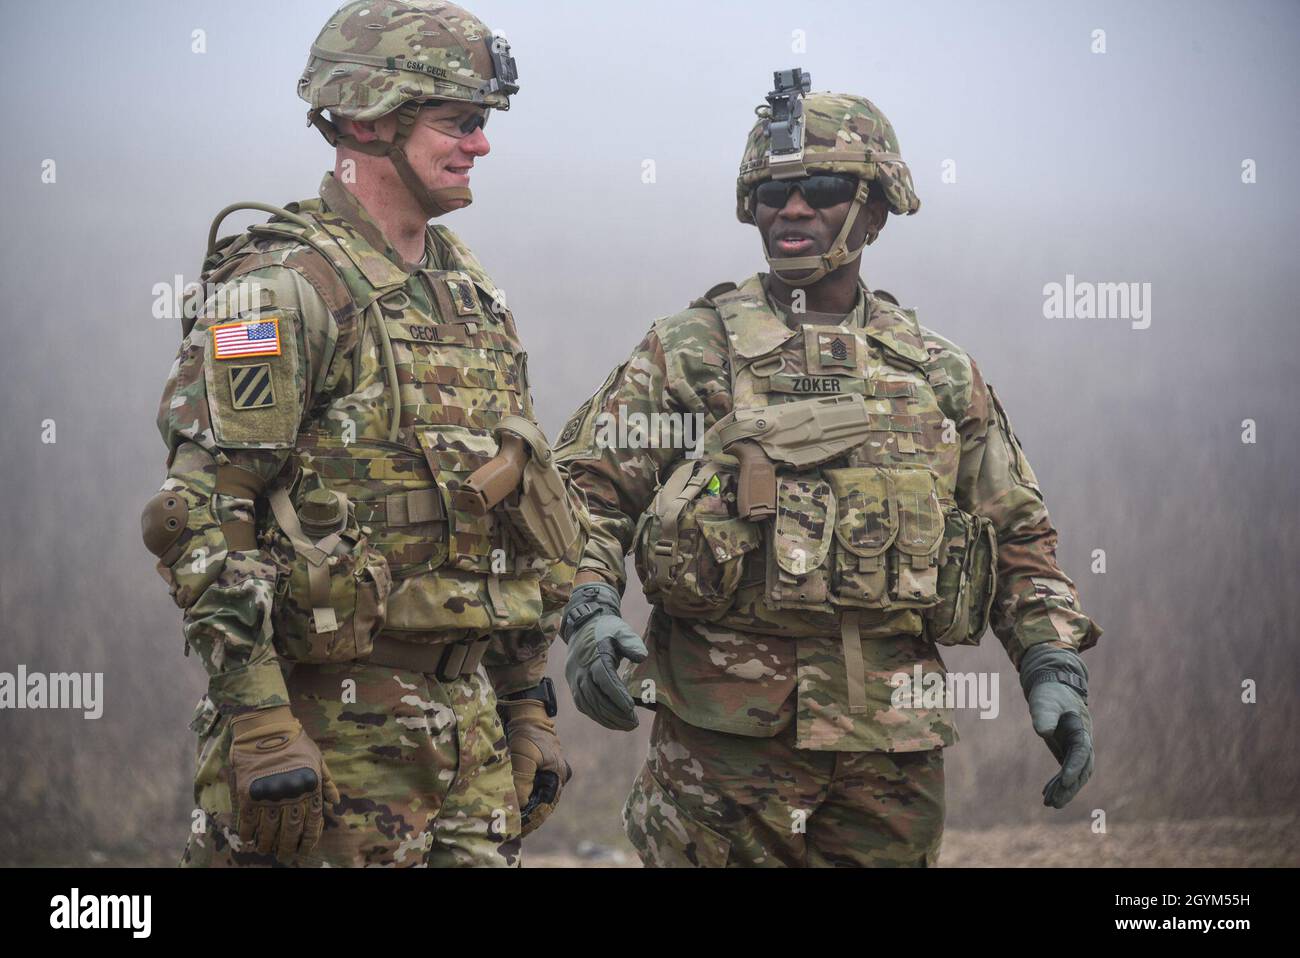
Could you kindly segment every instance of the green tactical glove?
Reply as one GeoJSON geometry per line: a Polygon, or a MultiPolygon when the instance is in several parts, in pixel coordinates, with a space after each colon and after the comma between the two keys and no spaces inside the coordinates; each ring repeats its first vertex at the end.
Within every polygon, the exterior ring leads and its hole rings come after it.
{"type": "Polygon", "coordinates": [[[1094,765],[1091,717],[1086,702],[1088,672],[1079,655],[1071,650],[1040,644],[1029,647],[1023,656],[1020,667],[1021,684],[1028,702],[1035,731],[1046,741],[1053,755],[1061,765],[1060,771],[1043,788],[1044,805],[1061,808],[1068,804],[1090,778],[1094,765]]]}
{"type": "Polygon", "coordinates": [[[511,758],[516,794],[522,821],[521,837],[528,835],[542,825],[555,809],[565,784],[572,778],[572,769],[563,754],[553,720],[558,711],[553,684],[548,677],[534,688],[504,696],[498,702],[498,711],[505,726],[511,758]]]}
{"type": "Polygon", "coordinates": [[[273,854],[283,863],[314,848],[323,830],[323,799],[335,804],[341,799],[320,752],[286,705],[236,715],[231,721],[232,737],[229,759],[232,772],[231,791],[241,842],[255,842],[258,853],[273,854]]]}
{"type": "Polygon", "coordinates": [[[628,731],[636,728],[639,723],[632,698],[617,674],[620,657],[636,662],[644,661],[648,652],[641,639],[620,616],[620,602],[617,590],[607,583],[587,583],[574,588],[564,612],[560,634],[568,646],[565,674],[578,710],[607,728],[628,731]]]}

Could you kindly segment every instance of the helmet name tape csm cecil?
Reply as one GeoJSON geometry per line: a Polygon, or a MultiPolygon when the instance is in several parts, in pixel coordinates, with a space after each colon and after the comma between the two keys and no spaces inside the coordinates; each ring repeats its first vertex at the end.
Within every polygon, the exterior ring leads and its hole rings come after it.
{"type": "Polygon", "coordinates": [[[510,109],[509,97],[519,91],[517,68],[508,43],[462,7],[437,0],[351,0],[331,17],[312,46],[309,60],[298,85],[298,95],[310,104],[308,119],[331,145],[341,145],[364,154],[389,157],[404,184],[430,219],[473,201],[469,187],[427,188],[411,166],[403,148],[411,133],[420,107],[427,101],[455,101],[480,105],[485,111],[510,109]],[[371,122],[396,110],[398,125],[394,140],[362,143],[322,115],[327,109],[332,117],[371,122]]]}

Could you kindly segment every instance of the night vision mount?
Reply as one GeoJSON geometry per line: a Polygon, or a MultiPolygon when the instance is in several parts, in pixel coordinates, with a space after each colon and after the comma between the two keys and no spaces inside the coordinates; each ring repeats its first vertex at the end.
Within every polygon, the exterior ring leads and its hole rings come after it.
{"type": "Polygon", "coordinates": [[[511,53],[511,46],[504,36],[493,36],[489,35],[487,39],[489,54],[493,68],[494,76],[483,84],[480,95],[501,92],[508,96],[519,93],[518,76],[516,62],[511,53]]]}
{"type": "Polygon", "coordinates": [[[765,96],[771,111],[769,167],[774,178],[803,174],[803,159],[805,127],[802,97],[810,92],[811,80],[809,72],[797,68],[774,72],[774,90],[765,96]]]}

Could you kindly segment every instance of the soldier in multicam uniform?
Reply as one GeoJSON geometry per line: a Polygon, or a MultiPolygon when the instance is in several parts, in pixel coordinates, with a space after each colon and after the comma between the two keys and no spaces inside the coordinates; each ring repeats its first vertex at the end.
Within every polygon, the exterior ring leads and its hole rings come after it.
{"type": "Polygon", "coordinates": [[[566,672],[578,709],[611,729],[636,727],[635,704],[655,708],[650,753],[623,810],[626,832],[647,865],[933,865],[940,847],[944,810],[942,749],[958,740],[948,703],[898,685],[898,674],[945,674],[938,646],[977,644],[989,621],[1020,671],[1036,728],[1063,766],[1044,790],[1045,804],[1061,807],[1083,786],[1093,766],[1082,651],[1100,636],[1054,556],[1057,537],[1035,478],[996,396],[969,355],[859,279],[860,253],[880,232],[889,213],[912,214],[920,207],[890,123],[872,103],[858,96],[809,93],[807,73],[782,71],[749,137],[737,183],[738,218],[758,226],[772,272],[716,287],[683,312],[658,320],[631,356],[566,424],[556,451],[588,498],[592,527],[561,628],[568,645],[566,672]],[[652,414],[699,415],[708,427],[697,459],[645,434],[652,414]],[[632,549],[652,611],[643,643],[619,616],[625,554],[632,549]],[[618,420],[641,425],[622,449],[610,439],[618,420]]]}
{"type": "Polygon", "coordinates": [[[469,249],[447,228],[427,221],[470,203],[468,168],[490,149],[482,126],[519,88],[508,44],[457,5],[425,0],[369,0],[343,5],[319,34],[297,92],[311,104],[309,118],[338,152],[318,198],[276,209],[272,221],[216,243],[214,222],[203,279],[216,288],[188,329],[162,399],[159,424],[170,451],[167,480],[143,513],[144,536],[184,616],[185,639],[211,676],[191,726],[199,736],[195,828],[183,857],[185,865],[517,865],[520,838],[549,816],[570,773],[554,731],[554,692],[541,674],[581,547],[585,510],[568,494],[533,414],[523,351],[504,298],[469,249]]]}

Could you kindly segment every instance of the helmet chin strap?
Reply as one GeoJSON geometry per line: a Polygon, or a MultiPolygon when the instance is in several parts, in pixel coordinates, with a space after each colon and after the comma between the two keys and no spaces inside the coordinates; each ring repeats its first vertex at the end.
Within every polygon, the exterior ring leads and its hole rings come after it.
{"type": "Polygon", "coordinates": [[[764,255],[773,272],[785,283],[794,287],[803,287],[815,284],[832,272],[857,258],[867,246],[873,242],[878,234],[870,231],[863,243],[852,251],[847,246],[848,239],[860,211],[865,207],[869,191],[868,181],[860,180],[858,188],[844,222],[829,251],[822,255],[797,257],[773,257],[764,244],[764,255]],[[786,275],[787,271],[799,272],[811,270],[808,275],[796,279],[786,275]]]}
{"type": "Polygon", "coordinates": [[[472,193],[468,186],[450,187],[432,190],[427,187],[411,165],[403,149],[421,105],[415,101],[409,101],[397,109],[398,130],[392,142],[378,140],[364,143],[350,135],[341,133],[333,123],[323,117],[319,109],[309,111],[308,119],[332,146],[343,146],[367,155],[388,157],[400,178],[427,218],[431,219],[472,203],[472,193]]]}

